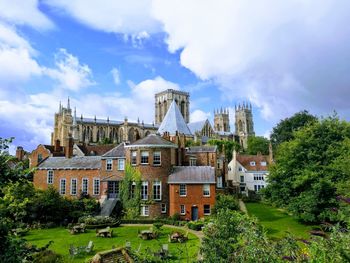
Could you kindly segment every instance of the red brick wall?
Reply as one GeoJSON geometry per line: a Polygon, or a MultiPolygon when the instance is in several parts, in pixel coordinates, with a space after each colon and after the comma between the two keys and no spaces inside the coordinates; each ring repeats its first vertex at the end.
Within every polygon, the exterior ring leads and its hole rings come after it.
{"type": "Polygon", "coordinates": [[[186,197],[181,197],[179,194],[179,190],[180,186],[177,184],[173,184],[169,186],[169,194],[170,204],[169,215],[171,216],[176,213],[180,213],[180,205],[185,205],[186,215],[181,215],[181,219],[187,219],[191,220],[192,213],[190,209],[194,206],[198,206],[198,217],[200,218],[204,217],[204,205],[210,205],[211,210],[215,203],[216,192],[215,191],[215,184],[210,184],[210,197],[203,197],[203,184],[187,184],[187,193],[186,197]]]}
{"type": "MultiPolygon", "coordinates": [[[[217,167],[216,163],[217,161],[217,154],[214,152],[204,152],[200,153],[192,153],[189,155],[194,156],[195,156],[196,160],[196,165],[199,166],[206,166],[217,167]]],[[[189,162],[190,156],[187,154],[185,158],[185,163],[183,164],[189,166],[189,162]]]]}
{"type": "Polygon", "coordinates": [[[43,145],[39,145],[36,149],[32,151],[29,158],[30,162],[30,168],[35,167],[38,165],[38,155],[41,154],[42,156],[42,160],[43,160],[50,156],[51,154],[43,145]]]}
{"type": "MultiPolygon", "coordinates": [[[[88,184],[88,194],[92,197],[99,199],[100,195],[93,195],[93,178],[99,178],[100,180],[99,170],[54,170],[54,177],[52,186],[59,191],[60,185],[60,179],[66,179],[66,192],[65,196],[72,197],[79,197],[82,187],[82,179],[87,177],[89,181],[88,184]],[[76,177],[77,181],[77,195],[70,195],[71,179],[76,177]]],[[[47,174],[48,170],[36,170],[34,176],[33,180],[35,188],[43,189],[47,189],[50,185],[47,184],[47,174]]],[[[102,193],[101,190],[101,181],[100,184],[100,194],[102,193]]]]}

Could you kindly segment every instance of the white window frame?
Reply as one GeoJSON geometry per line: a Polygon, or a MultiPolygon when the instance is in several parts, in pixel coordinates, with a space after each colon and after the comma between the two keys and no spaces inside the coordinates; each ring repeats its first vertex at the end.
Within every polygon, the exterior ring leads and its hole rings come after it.
{"type": "Polygon", "coordinates": [[[167,207],[166,203],[162,203],[161,206],[161,213],[163,213],[163,214],[167,212],[167,207]]]}
{"type": "Polygon", "coordinates": [[[140,163],[141,165],[145,165],[149,164],[149,151],[141,151],[140,163]],[[147,156],[147,162],[143,161],[144,156],[146,158],[147,156]]]}
{"type": "Polygon", "coordinates": [[[135,166],[136,164],[137,166],[137,151],[131,151],[131,165],[135,166]]]}
{"type": "Polygon", "coordinates": [[[54,182],[54,171],[52,170],[48,170],[47,173],[47,184],[53,184],[54,182]]]}
{"type": "Polygon", "coordinates": [[[267,164],[267,162],[266,161],[262,161],[260,164],[262,165],[260,166],[266,166],[267,164]]]}
{"type": "Polygon", "coordinates": [[[181,204],[180,207],[180,215],[186,215],[186,209],[185,205],[181,204]]]}
{"type": "Polygon", "coordinates": [[[121,171],[125,170],[125,159],[123,158],[119,158],[117,162],[118,162],[118,170],[121,171]]]}
{"type": "Polygon", "coordinates": [[[141,216],[149,216],[149,206],[147,205],[142,205],[141,208],[141,216]]]}
{"type": "Polygon", "coordinates": [[[78,187],[76,186],[78,186],[78,182],[77,178],[71,178],[70,193],[72,195],[77,195],[77,191],[78,187]],[[75,181],[75,189],[73,189],[73,181],[75,181]],[[75,190],[75,194],[74,192],[73,190],[75,190]]]}
{"type": "Polygon", "coordinates": [[[203,184],[203,196],[206,197],[210,197],[210,184],[203,184]]]}
{"type": "Polygon", "coordinates": [[[143,181],[141,187],[141,200],[148,200],[148,181],[143,181]]]}
{"type": "Polygon", "coordinates": [[[187,195],[187,185],[185,184],[180,184],[179,187],[179,193],[180,197],[186,197],[187,195]],[[184,191],[181,190],[183,190],[182,187],[183,185],[184,187],[184,191]]]}
{"type": "Polygon", "coordinates": [[[196,163],[197,159],[195,158],[190,158],[189,162],[189,166],[196,166],[196,163]]]}
{"type": "Polygon", "coordinates": [[[255,166],[256,165],[255,161],[251,161],[250,164],[250,166],[255,166]]]}
{"type": "Polygon", "coordinates": [[[61,179],[60,180],[60,191],[59,191],[61,195],[65,195],[66,193],[66,180],[67,179],[63,178],[61,179]],[[62,184],[64,181],[64,187],[63,189],[62,184]]]}
{"type": "Polygon", "coordinates": [[[157,151],[153,152],[153,165],[156,166],[161,166],[161,151],[157,151]],[[155,156],[158,156],[159,154],[159,163],[155,163],[155,156]]]}
{"type": "Polygon", "coordinates": [[[87,178],[82,178],[82,194],[88,194],[89,179],[87,178]],[[84,181],[86,181],[86,193],[84,190],[84,181]]]}
{"type": "Polygon", "coordinates": [[[93,195],[99,195],[100,193],[100,179],[98,178],[93,178],[93,195]],[[96,184],[98,181],[98,187],[97,189],[96,184]]]}
{"type": "Polygon", "coordinates": [[[211,213],[211,208],[209,204],[205,204],[204,206],[203,204],[203,214],[206,215],[210,215],[211,213]],[[206,213],[206,211],[205,206],[209,206],[209,213],[206,213]]]}
{"type": "Polygon", "coordinates": [[[161,181],[154,181],[153,184],[153,198],[154,200],[158,200],[158,201],[162,200],[162,185],[161,181]],[[159,198],[155,198],[156,191],[158,191],[159,189],[159,194],[157,196],[159,195],[159,198]]]}
{"type": "Polygon", "coordinates": [[[113,169],[113,159],[106,159],[106,171],[112,171],[113,169]]]}

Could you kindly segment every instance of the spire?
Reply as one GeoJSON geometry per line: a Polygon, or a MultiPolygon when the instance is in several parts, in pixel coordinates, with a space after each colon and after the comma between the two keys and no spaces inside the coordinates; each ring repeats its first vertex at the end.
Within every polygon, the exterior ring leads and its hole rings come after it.
{"type": "Polygon", "coordinates": [[[83,115],[81,113],[81,120],[83,120],[83,115]]]}
{"type": "Polygon", "coordinates": [[[69,111],[70,109],[70,99],[68,95],[67,108],[69,111]]]}
{"type": "Polygon", "coordinates": [[[59,105],[59,109],[58,113],[60,114],[62,111],[62,105],[60,100],[59,105]]]}
{"type": "Polygon", "coordinates": [[[221,107],[220,112],[222,115],[223,111],[222,106],[221,107]]]}
{"type": "Polygon", "coordinates": [[[95,114],[94,118],[95,124],[96,122],[96,116],[95,114]]]}
{"type": "Polygon", "coordinates": [[[76,116],[76,107],[74,107],[74,111],[73,122],[73,126],[76,126],[77,125],[76,116]]]}
{"type": "Polygon", "coordinates": [[[109,115],[107,118],[107,123],[109,123],[109,115]]]}

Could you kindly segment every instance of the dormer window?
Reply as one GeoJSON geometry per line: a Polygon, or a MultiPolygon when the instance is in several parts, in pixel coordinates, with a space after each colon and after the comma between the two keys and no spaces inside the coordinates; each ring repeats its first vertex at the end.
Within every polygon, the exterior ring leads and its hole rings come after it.
{"type": "Polygon", "coordinates": [[[256,165],[255,161],[251,161],[250,164],[250,166],[255,166],[256,165]]]}
{"type": "Polygon", "coordinates": [[[266,166],[268,164],[264,161],[262,161],[261,164],[261,166],[266,166]]]}

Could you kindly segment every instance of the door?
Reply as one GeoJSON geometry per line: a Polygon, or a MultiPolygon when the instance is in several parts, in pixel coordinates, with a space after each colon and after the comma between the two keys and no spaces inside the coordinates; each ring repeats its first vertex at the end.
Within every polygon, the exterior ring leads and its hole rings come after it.
{"type": "Polygon", "coordinates": [[[119,198],[119,182],[117,181],[109,181],[108,184],[108,198],[110,199],[114,199],[119,198]]]}
{"type": "Polygon", "coordinates": [[[198,208],[199,207],[195,206],[191,208],[191,220],[194,221],[198,220],[198,208]]]}

